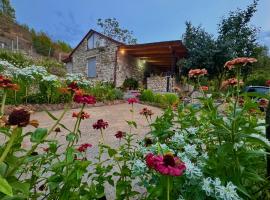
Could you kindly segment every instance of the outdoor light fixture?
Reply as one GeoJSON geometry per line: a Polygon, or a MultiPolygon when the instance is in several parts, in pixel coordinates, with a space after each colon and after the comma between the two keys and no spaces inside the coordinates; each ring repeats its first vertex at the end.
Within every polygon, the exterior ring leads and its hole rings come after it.
{"type": "Polygon", "coordinates": [[[120,52],[121,54],[125,54],[125,50],[123,49],[121,49],[120,52]]]}

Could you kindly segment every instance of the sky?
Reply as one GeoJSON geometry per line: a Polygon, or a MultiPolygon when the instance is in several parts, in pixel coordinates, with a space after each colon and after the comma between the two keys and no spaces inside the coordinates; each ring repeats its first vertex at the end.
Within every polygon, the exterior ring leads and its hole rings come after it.
{"type": "MultiPolygon", "coordinates": [[[[62,40],[69,43],[73,47],[77,45],[87,32],[91,29],[99,30],[96,24],[98,17],[103,19],[115,17],[119,21],[121,26],[134,32],[134,36],[138,39],[138,43],[154,42],[180,39],[185,30],[185,22],[190,20],[193,25],[201,25],[209,32],[215,36],[217,35],[217,25],[224,16],[228,15],[229,11],[246,8],[246,6],[252,3],[252,0],[11,0],[11,4],[15,8],[17,21],[22,24],[26,24],[30,27],[38,31],[44,31],[50,35],[54,40],[62,40]]],[[[261,43],[270,47],[270,0],[260,0],[257,11],[251,23],[260,29],[260,33],[258,39],[261,43]]]]}

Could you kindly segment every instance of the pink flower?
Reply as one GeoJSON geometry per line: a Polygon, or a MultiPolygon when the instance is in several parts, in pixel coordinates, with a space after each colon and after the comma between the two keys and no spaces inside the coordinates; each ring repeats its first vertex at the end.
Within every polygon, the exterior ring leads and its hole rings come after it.
{"type": "Polygon", "coordinates": [[[80,152],[85,152],[87,149],[88,148],[92,147],[92,145],[88,143],[83,143],[85,144],[81,144],[77,150],[80,152]]]}
{"type": "Polygon", "coordinates": [[[115,137],[119,139],[123,138],[126,134],[126,133],[121,131],[117,131],[117,134],[116,132],[115,137]]]}
{"type": "Polygon", "coordinates": [[[136,98],[130,98],[127,100],[129,104],[139,103],[138,102],[140,101],[136,98]]]}
{"type": "Polygon", "coordinates": [[[196,77],[203,76],[209,73],[207,71],[206,69],[191,69],[188,74],[190,78],[192,77],[196,77]]]}
{"type": "Polygon", "coordinates": [[[150,117],[151,119],[151,116],[155,113],[151,112],[153,111],[149,109],[145,107],[146,108],[144,108],[140,111],[140,115],[144,115],[146,117],[150,117]]]}
{"type": "Polygon", "coordinates": [[[75,94],[73,98],[74,102],[78,103],[89,104],[95,104],[96,102],[96,100],[94,96],[83,94],[85,95],[75,94]]]}
{"type": "Polygon", "coordinates": [[[99,119],[96,123],[93,124],[93,128],[96,129],[106,129],[108,126],[108,122],[103,121],[103,119],[99,119]]]}
{"type": "Polygon", "coordinates": [[[257,62],[257,59],[253,58],[243,57],[240,57],[236,58],[232,60],[226,62],[224,66],[224,67],[229,69],[229,70],[233,69],[235,65],[240,65],[244,66],[248,63],[252,63],[257,62]]]}
{"type": "Polygon", "coordinates": [[[177,157],[172,155],[171,153],[166,154],[162,156],[163,155],[155,155],[151,153],[149,153],[146,157],[146,162],[147,166],[151,169],[153,169],[163,175],[176,176],[181,176],[185,170],[186,168],[185,164],[177,157]]]}
{"type": "MultiPolygon", "coordinates": [[[[222,84],[221,88],[227,88],[229,86],[237,86],[238,80],[235,78],[230,78],[230,79],[223,81],[222,84]]],[[[245,83],[241,80],[239,80],[239,85],[243,85],[245,83]]]]}

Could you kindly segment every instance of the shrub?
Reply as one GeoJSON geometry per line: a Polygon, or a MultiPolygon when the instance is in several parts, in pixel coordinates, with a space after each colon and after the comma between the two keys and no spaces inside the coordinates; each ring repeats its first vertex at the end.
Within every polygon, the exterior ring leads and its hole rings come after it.
{"type": "Polygon", "coordinates": [[[140,98],[140,100],[150,102],[155,102],[155,95],[152,90],[146,89],[148,90],[145,90],[141,93],[140,98]]]}
{"type": "Polygon", "coordinates": [[[138,89],[139,84],[137,80],[133,78],[126,78],[123,84],[123,87],[126,89],[131,89],[135,90],[138,89]]]}
{"type": "Polygon", "coordinates": [[[167,93],[163,94],[163,99],[165,104],[169,105],[173,105],[179,102],[179,98],[176,94],[172,93],[167,93]]]}

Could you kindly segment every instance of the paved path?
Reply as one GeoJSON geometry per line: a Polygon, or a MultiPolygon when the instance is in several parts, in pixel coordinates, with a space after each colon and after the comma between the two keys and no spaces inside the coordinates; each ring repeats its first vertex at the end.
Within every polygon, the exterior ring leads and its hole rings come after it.
{"type": "MultiPolygon", "coordinates": [[[[116,139],[114,135],[118,130],[125,131],[125,132],[129,131],[129,127],[126,122],[126,120],[131,120],[132,118],[130,111],[131,105],[124,103],[123,104],[95,107],[87,108],[84,110],[90,114],[90,118],[83,120],[81,124],[81,128],[82,136],[77,144],[86,143],[90,143],[95,146],[97,145],[101,137],[100,132],[92,128],[93,123],[95,123],[98,119],[102,119],[109,123],[109,127],[104,131],[105,143],[114,146],[118,144],[118,139],[116,139]]],[[[159,115],[161,115],[162,111],[161,109],[155,107],[147,106],[140,104],[134,104],[134,120],[137,122],[138,128],[133,131],[137,135],[137,139],[144,137],[147,132],[149,131],[149,127],[147,126],[147,122],[144,116],[139,115],[140,110],[145,107],[151,109],[154,113],[153,120],[159,115]]],[[[41,125],[38,127],[46,128],[51,127],[54,122],[51,118],[49,118],[46,112],[37,112],[31,115],[31,119],[37,119],[41,125]]],[[[66,113],[66,115],[62,121],[63,124],[69,128],[72,129],[75,123],[76,119],[71,117],[73,112],[79,112],[79,109],[72,109],[66,113]]],[[[66,140],[65,138],[68,132],[61,128],[61,132],[55,137],[55,132],[51,134],[50,138],[56,137],[57,139],[61,144],[65,144],[66,140]]],[[[63,111],[51,111],[55,116],[59,116],[63,111]]],[[[29,125],[26,130],[28,131],[33,130],[29,125]]],[[[28,146],[29,142],[26,141],[24,145],[28,146]]]]}

